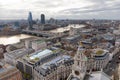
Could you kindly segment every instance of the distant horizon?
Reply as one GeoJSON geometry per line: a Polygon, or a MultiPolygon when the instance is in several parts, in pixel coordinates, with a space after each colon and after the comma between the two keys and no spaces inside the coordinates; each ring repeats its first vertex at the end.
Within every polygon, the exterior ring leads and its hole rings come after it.
{"type": "MultiPolygon", "coordinates": [[[[120,20],[120,19],[93,19],[95,18],[91,19],[68,19],[70,18],[64,19],[60,19],[54,18],[52,19],[59,20],[120,20]]],[[[27,19],[0,19],[0,21],[18,21],[23,20],[27,21],[27,19]]],[[[32,18],[34,19],[32,20],[41,20],[36,18],[37,19],[32,18]]],[[[49,20],[50,18],[49,19],[45,19],[45,20],[49,20]]]]}

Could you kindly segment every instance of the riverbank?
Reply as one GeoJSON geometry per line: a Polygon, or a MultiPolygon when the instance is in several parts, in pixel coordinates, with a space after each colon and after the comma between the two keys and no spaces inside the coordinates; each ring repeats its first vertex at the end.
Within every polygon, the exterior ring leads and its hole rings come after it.
{"type": "Polygon", "coordinates": [[[19,30],[15,31],[0,31],[0,37],[7,36],[12,36],[21,34],[21,31],[17,31],[19,30]]]}

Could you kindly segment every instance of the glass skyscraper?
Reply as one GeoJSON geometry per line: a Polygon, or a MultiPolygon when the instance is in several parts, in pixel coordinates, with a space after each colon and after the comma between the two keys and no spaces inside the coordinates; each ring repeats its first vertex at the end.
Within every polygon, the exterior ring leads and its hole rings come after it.
{"type": "Polygon", "coordinates": [[[33,13],[29,12],[28,19],[29,29],[31,30],[33,26],[33,23],[32,14],[33,13]]]}
{"type": "Polygon", "coordinates": [[[45,15],[43,14],[41,14],[41,24],[45,24],[45,15]]]}

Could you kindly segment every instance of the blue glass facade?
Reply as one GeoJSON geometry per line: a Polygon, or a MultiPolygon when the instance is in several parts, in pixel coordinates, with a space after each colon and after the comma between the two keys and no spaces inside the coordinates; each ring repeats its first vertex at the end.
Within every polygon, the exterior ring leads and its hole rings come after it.
{"type": "Polygon", "coordinates": [[[31,30],[33,26],[32,14],[33,13],[29,12],[28,21],[30,31],[31,30]]]}
{"type": "Polygon", "coordinates": [[[45,24],[45,15],[43,14],[41,14],[41,24],[45,24]]]}

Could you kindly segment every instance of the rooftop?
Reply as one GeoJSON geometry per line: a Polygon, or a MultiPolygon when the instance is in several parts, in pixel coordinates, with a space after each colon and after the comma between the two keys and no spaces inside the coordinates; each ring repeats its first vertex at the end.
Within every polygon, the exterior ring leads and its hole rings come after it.
{"type": "Polygon", "coordinates": [[[109,76],[104,73],[105,72],[97,71],[99,72],[94,72],[90,75],[89,80],[111,80],[109,76]]]}
{"type": "Polygon", "coordinates": [[[8,55],[14,58],[18,58],[30,53],[34,51],[35,50],[31,49],[21,48],[23,49],[18,49],[4,54],[7,55],[8,55]]]}
{"type": "Polygon", "coordinates": [[[56,68],[65,63],[66,66],[67,64],[67,60],[69,64],[70,62],[72,65],[73,62],[70,56],[64,55],[61,56],[59,56],[46,63],[45,63],[42,65],[37,67],[36,69],[39,73],[40,71],[40,74],[44,76],[47,75],[48,72],[52,71],[52,69],[58,69],[56,68]]]}
{"type": "Polygon", "coordinates": [[[93,55],[95,58],[96,59],[106,59],[104,58],[109,57],[109,53],[108,52],[110,51],[103,49],[99,48],[93,49],[86,49],[80,45],[78,49],[79,52],[80,50],[80,53],[83,49],[84,52],[83,53],[87,58],[91,58],[93,55]]]}
{"type": "Polygon", "coordinates": [[[73,35],[75,36],[70,36],[65,39],[69,40],[72,40],[77,38],[81,36],[79,35],[73,35]]]}
{"type": "Polygon", "coordinates": [[[85,29],[80,32],[87,33],[92,32],[94,30],[92,29],[85,29]]]}
{"type": "Polygon", "coordinates": [[[0,80],[6,79],[5,78],[17,73],[19,70],[15,67],[8,64],[6,64],[2,65],[2,67],[0,69],[0,80]]]}
{"type": "Polygon", "coordinates": [[[40,58],[41,57],[52,53],[52,51],[48,49],[45,49],[45,50],[38,52],[34,54],[29,57],[31,59],[40,58]]]}
{"type": "Polygon", "coordinates": [[[64,55],[62,56],[56,57],[56,58],[48,62],[41,66],[41,68],[46,69],[52,64],[56,64],[54,65],[58,66],[58,64],[62,62],[64,60],[69,60],[70,58],[70,56],[64,55]]]}
{"type": "Polygon", "coordinates": [[[17,69],[15,67],[8,64],[2,64],[1,62],[0,67],[0,76],[4,73],[13,69],[17,69]]]}
{"type": "Polygon", "coordinates": [[[103,49],[101,49],[97,48],[99,49],[94,49],[93,51],[96,57],[97,56],[101,56],[105,55],[108,51],[103,49]]]}
{"type": "Polygon", "coordinates": [[[104,39],[109,40],[113,40],[114,38],[115,37],[111,34],[104,34],[103,37],[104,39]]]}
{"type": "Polygon", "coordinates": [[[45,58],[49,57],[50,58],[49,56],[52,55],[50,56],[55,55],[58,53],[64,53],[64,50],[54,47],[50,47],[52,48],[43,49],[35,52],[31,54],[24,57],[24,59],[33,64],[45,58]]]}
{"type": "Polygon", "coordinates": [[[36,40],[32,42],[38,43],[42,43],[46,41],[43,40],[36,40]]]}
{"type": "MultiPolygon", "coordinates": [[[[85,76],[84,80],[111,80],[111,79],[108,75],[101,71],[96,71],[98,72],[94,72],[90,74],[85,76]]],[[[79,78],[72,76],[74,75],[70,75],[69,79],[67,80],[80,80],[82,79],[77,79],[79,78]]]]}

